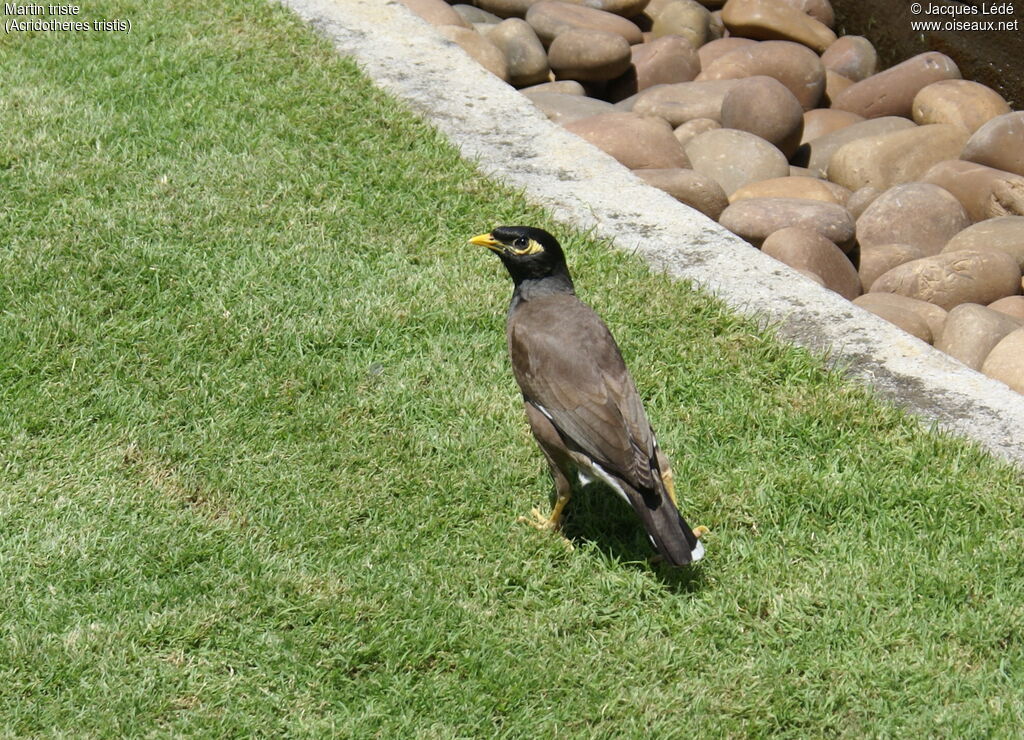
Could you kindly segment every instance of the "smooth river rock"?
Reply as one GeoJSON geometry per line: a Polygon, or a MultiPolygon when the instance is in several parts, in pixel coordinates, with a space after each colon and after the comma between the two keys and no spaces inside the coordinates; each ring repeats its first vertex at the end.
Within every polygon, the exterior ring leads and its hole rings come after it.
{"type": "Polygon", "coordinates": [[[963,204],[973,222],[1005,216],[1024,216],[1024,177],[975,163],[953,159],[940,162],[928,169],[920,179],[940,186],[951,192],[963,204]]]}
{"type": "Polygon", "coordinates": [[[579,95],[540,91],[525,93],[526,97],[532,101],[549,119],[561,125],[574,121],[614,111],[614,106],[602,100],[579,95]]]}
{"type": "Polygon", "coordinates": [[[1011,388],[1024,394],[1024,329],[1018,329],[1005,336],[991,351],[982,366],[982,372],[986,375],[1007,384],[1011,388]]]}
{"type": "Polygon", "coordinates": [[[720,184],[727,195],[745,185],[755,181],[788,175],[789,166],[785,156],[775,147],[763,139],[747,132],[723,128],[705,132],[691,139],[684,149],[693,169],[711,177],[720,184]]]}
{"type": "Polygon", "coordinates": [[[657,13],[651,28],[651,34],[655,38],[671,35],[683,36],[695,49],[699,49],[709,39],[710,21],[710,11],[695,0],[671,0],[657,13]]]}
{"type": "Polygon", "coordinates": [[[935,347],[955,358],[973,369],[979,370],[990,352],[1007,334],[1021,327],[1021,321],[981,305],[970,303],[965,303],[954,307],[949,311],[942,334],[935,340],[935,347]]]}
{"type": "Polygon", "coordinates": [[[630,65],[630,47],[626,40],[617,34],[601,31],[574,28],[559,34],[552,42],[548,51],[548,63],[559,78],[566,78],[581,81],[605,81],[613,79],[625,73],[630,65]]]}
{"type": "Polygon", "coordinates": [[[1005,297],[988,304],[988,308],[1020,320],[1024,323],[1024,295],[1019,295],[1005,297]]]}
{"type": "Polygon", "coordinates": [[[556,37],[572,29],[598,31],[619,35],[630,44],[642,44],[643,36],[639,28],[632,22],[615,14],[593,8],[576,5],[558,0],[539,0],[529,8],[524,17],[545,46],[550,46],[556,37]]]}
{"type": "Polygon", "coordinates": [[[664,191],[681,202],[700,211],[716,221],[722,212],[728,205],[728,200],[720,185],[711,177],[690,169],[672,168],[670,169],[657,169],[635,170],[635,174],[649,184],[664,191]]]}
{"type": "Polygon", "coordinates": [[[631,46],[631,66],[623,76],[613,82],[609,93],[612,100],[620,100],[638,92],[659,84],[668,84],[692,81],[700,70],[700,61],[695,50],[682,36],[665,36],[648,42],[631,46]]]}
{"type": "Polygon", "coordinates": [[[502,52],[506,59],[509,82],[516,87],[523,87],[541,83],[549,79],[550,70],[548,64],[545,49],[531,26],[521,18],[509,18],[496,25],[486,34],[486,38],[502,52]]]}
{"type": "Polygon", "coordinates": [[[737,49],[745,47],[750,47],[757,44],[755,40],[736,37],[727,37],[707,42],[697,50],[701,64],[701,68],[705,69],[720,57],[737,49]]]}
{"type": "Polygon", "coordinates": [[[1010,111],[1009,105],[1001,96],[989,87],[973,81],[958,79],[937,81],[921,89],[914,98],[912,105],[912,116],[914,121],[921,125],[936,123],[947,123],[961,126],[971,134],[989,121],[1010,111]]]}
{"type": "Polygon", "coordinates": [[[673,134],[672,128],[663,120],[627,112],[611,112],[571,122],[564,128],[580,136],[609,154],[630,169],[667,168],[690,167],[686,155],[673,134]]]}
{"type": "Polygon", "coordinates": [[[853,191],[846,203],[846,206],[855,219],[860,217],[867,208],[882,192],[880,189],[869,186],[865,186],[853,191]]]}
{"type": "Polygon", "coordinates": [[[850,35],[838,37],[821,55],[821,60],[826,69],[834,72],[854,82],[858,82],[876,74],[878,62],[877,53],[872,43],[866,37],[850,35]]]}
{"type": "Polygon", "coordinates": [[[579,5],[583,5],[628,18],[632,18],[642,13],[648,4],[648,0],[563,0],[567,2],[579,5]]]}
{"type": "Polygon", "coordinates": [[[436,27],[439,32],[449,40],[454,42],[482,66],[494,75],[507,82],[509,80],[507,63],[503,54],[493,43],[474,30],[455,25],[441,25],[436,27]]]}
{"type": "Polygon", "coordinates": [[[937,81],[948,79],[958,79],[962,76],[955,62],[946,55],[933,51],[923,53],[851,85],[832,102],[832,107],[853,112],[868,118],[887,116],[898,116],[911,117],[913,99],[922,88],[937,81]]]}
{"type": "Polygon", "coordinates": [[[958,200],[945,189],[930,183],[913,182],[895,186],[884,192],[870,204],[856,221],[856,237],[861,247],[883,244],[900,243],[912,245],[922,250],[926,256],[939,253],[952,237],[970,225],[970,220],[965,210],[958,200]]]}
{"type": "Polygon", "coordinates": [[[696,80],[715,80],[736,79],[762,75],[775,78],[788,88],[800,102],[804,110],[809,110],[817,106],[825,90],[825,70],[818,56],[805,46],[787,41],[765,41],[754,45],[740,47],[722,56],[703,68],[696,80]]]}
{"type": "Polygon", "coordinates": [[[988,250],[1005,252],[1015,258],[1024,271],[1024,216],[1009,216],[985,220],[963,229],[951,238],[942,251],[958,251],[967,249],[984,251],[988,250]]]}
{"type": "Polygon", "coordinates": [[[814,109],[809,111],[805,111],[803,115],[804,121],[800,144],[804,144],[828,134],[865,120],[862,116],[844,111],[838,111],[830,109],[814,109]]]}
{"type": "Polygon", "coordinates": [[[966,250],[939,254],[906,263],[890,270],[875,280],[871,287],[871,292],[888,292],[928,301],[948,310],[962,303],[977,303],[986,304],[1006,296],[1019,294],[1021,290],[1021,271],[1015,259],[1003,253],[966,250]]]}
{"type": "Polygon", "coordinates": [[[674,134],[677,139],[684,148],[694,137],[711,130],[722,128],[721,123],[713,119],[705,118],[692,119],[680,125],[674,129],[674,134]]]}
{"type": "Polygon", "coordinates": [[[1024,176],[1024,112],[1013,112],[996,117],[982,125],[972,135],[963,149],[961,158],[996,169],[1024,176]]]}
{"type": "Polygon", "coordinates": [[[562,80],[541,83],[522,88],[520,92],[524,94],[530,94],[539,92],[564,94],[566,95],[585,96],[586,92],[582,84],[573,80],[562,80]]]}
{"type": "Polygon", "coordinates": [[[967,136],[961,127],[948,124],[931,124],[858,139],[844,145],[833,154],[827,168],[827,178],[853,191],[868,185],[884,190],[894,185],[919,179],[931,167],[940,161],[956,157],[962,148],[967,136]]]}
{"type": "Polygon", "coordinates": [[[921,300],[895,294],[870,292],[862,295],[853,300],[854,304],[897,326],[904,331],[930,344],[941,331],[945,320],[946,310],[921,300]]]}
{"type": "Polygon", "coordinates": [[[814,200],[841,205],[845,205],[851,193],[843,187],[827,181],[805,176],[788,176],[753,182],[734,191],[729,197],[730,203],[747,198],[775,197],[814,200]]]}
{"type": "Polygon", "coordinates": [[[436,26],[451,25],[458,26],[468,29],[472,29],[472,24],[464,19],[460,14],[443,0],[398,0],[405,6],[432,25],[436,26]]]}
{"type": "Polygon", "coordinates": [[[908,119],[893,116],[861,121],[853,123],[809,141],[802,145],[794,159],[795,164],[805,164],[807,168],[824,176],[832,157],[839,149],[852,141],[901,130],[914,129],[915,125],[908,119]]]}
{"type": "Polygon", "coordinates": [[[721,123],[724,128],[736,129],[749,132],[773,144],[788,158],[795,152],[800,143],[803,126],[803,110],[799,100],[781,83],[772,77],[756,76],[743,80],[724,96],[721,111],[721,123]]]}
{"type": "Polygon", "coordinates": [[[726,94],[742,81],[737,79],[716,81],[695,81],[655,86],[641,92],[637,97],[632,109],[636,114],[662,117],[675,127],[693,119],[706,118],[720,122],[722,102],[726,94]]]}
{"type": "Polygon", "coordinates": [[[765,239],[774,232],[787,227],[796,226],[816,231],[841,248],[848,248],[854,238],[854,221],[843,206],[818,201],[788,198],[749,198],[732,203],[720,216],[719,223],[759,248],[765,239]]]}
{"type": "Polygon", "coordinates": [[[821,278],[824,286],[850,300],[861,294],[861,283],[857,271],[841,249],[817,231],[799,227],[787,227],[774,232],[766,237],[761,251],[795,269],[810,272],[821,278]]]}
{"type": "Polygon", "coordinates": [[[722,22],[732,35],[760,40],[781,40],[799,43],[821,53],[837,39],[835,33],[825,24],[781,0],[728,0],[722,8],[722,22]]]}
{"type": "Polygon", "coordinates": [[[858,270],[864,292],[869,291],[875,280],[883,274],[891,269],[907,262],[927,256],[920,248],[907,244],[892,243],[894,244],[879,244],[860,247],[860,254],[858,270]]]}

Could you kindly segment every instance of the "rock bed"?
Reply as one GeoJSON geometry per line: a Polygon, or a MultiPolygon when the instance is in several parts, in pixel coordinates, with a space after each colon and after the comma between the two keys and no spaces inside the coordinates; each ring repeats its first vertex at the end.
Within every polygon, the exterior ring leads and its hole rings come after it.
{"type": "Polygon", "coordinates": [[[939,52],[926,52],[879,72],[873,44],[861,36],[835,37],[829,0],[625,0],[587,0],[587,6],[559,0],[476,0],[476,6],[433,0],[401,0],[490,71],[516,87],[554,121],[599,147],[653,186],[698,209],[767,254],[976,369],[1024,393],[1024,116],[988,87],[962,79],[954,61],[939,52]]]}

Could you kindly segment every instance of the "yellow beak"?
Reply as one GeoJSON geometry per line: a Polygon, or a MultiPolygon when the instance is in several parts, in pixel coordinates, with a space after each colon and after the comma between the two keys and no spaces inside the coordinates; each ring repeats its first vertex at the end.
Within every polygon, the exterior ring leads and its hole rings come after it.
{"type": "Polygon", "coordinates": [[[467,242],[477,246],[482,246],[496,252],[500,252],[502,251],[500,242],[493,238],[490,232],[473,237],[467,242]]]}

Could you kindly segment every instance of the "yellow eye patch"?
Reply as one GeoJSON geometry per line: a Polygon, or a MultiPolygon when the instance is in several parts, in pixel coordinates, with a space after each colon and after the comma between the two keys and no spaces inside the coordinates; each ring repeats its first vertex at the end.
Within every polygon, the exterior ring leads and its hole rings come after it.
{"type": "Polygon", "coordinates": [[[536,240],[530,239],[525,247],[520,249],[515,247],[509,247],[510,251],[511,251],[518,256],[523,256],[535,254],[543,251],[543,248],[536,240]]]}

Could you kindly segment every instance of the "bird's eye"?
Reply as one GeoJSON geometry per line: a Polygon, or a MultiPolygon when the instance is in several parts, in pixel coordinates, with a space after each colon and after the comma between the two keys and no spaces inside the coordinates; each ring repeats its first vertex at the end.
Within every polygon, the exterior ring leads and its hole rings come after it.
{"type": "Polygon", "coordinates": [[[525,248],[528,244],[528,240],[524,237],[521,236],[516,238],[513,242],[513,246],[517,248],[525,248]]]}

